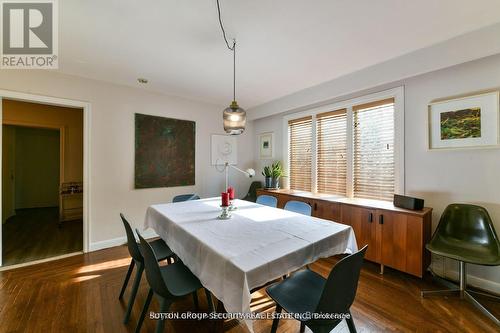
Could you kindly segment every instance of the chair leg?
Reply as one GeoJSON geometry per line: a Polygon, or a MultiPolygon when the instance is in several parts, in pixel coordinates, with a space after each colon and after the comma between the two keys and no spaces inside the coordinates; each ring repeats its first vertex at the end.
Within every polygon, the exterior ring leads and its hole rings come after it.
{"type": "MultiPolygon", "coordinates": [[[[167,312],[169,309],[172,302],[173,301],[163,298],[161,298],[160,301],[160,315],[167,312]]],[[[164,331],[164,327],[167,319],[162,319],[160,318],[156,327],[156,333],[161,333],[164,331]]]]}
{"type": "Polygon", "coordinates": [[[427,290],[421,291],[421,297],[424,298],[431,296],[459,296],[460,294],[460,289],[446,289],[444,290],[427,290]]]}
{"type": "Polygon", "coordinates": [[[123,285],[120,292],[119,297],[120,301],[122,299],[127,286],[132,272],[134,268],[135,264],[135,263],[134,259],[131,259],[131,262],[128,269],[123,285]]]}
{"type": "Polygon", "coordinates": [[[348,314],[349,314],[348,318],[346,318],[346,322],[348,326],[349,332],[352,333],[357,333],[357,332],[353,319],[352,315],[349,310],[348,314]]]}
{"type": "Polygon", "coordinates": [[[300,322],[300,333],[304,333],[305,331],[305,326],[306,326],[304,322],[300,322]]]}
{"type": "Polygon", "coordinates": [[[477,308],[485,315],[489,318],[498,326],[500,326],[500,320],[487,309],[480,303],[466,290],[464,292],[464,298],[471,303],[477,308]]]}
{"type": "Polygon", "coordinates": [[[140,284],[140,282],[144,268],[143,264],[142,263],[138,263],[137,265],[137,269],[135,278],[130,297],[128,304],[127,310],[124,319],[123,323],[127,324],[130,318],[131,313],[132,309],[140,284]]]}
{"type": "MultiPolygon", "coordinates": [[[[424,298],[430,296],[460,296],[462,299],[464,296],[464,292],[466,288],[466,267],[465,262],[459,261],[459,283],[458,288],[454,288],[441,290],[425,290],[421,291],[421,297],[424,298]]],[[[451,284],[451,286],[456,286],[456,284],[451,284]]]]}
{"type": "Polygon", "coordinates": [[[459,289],[453,289],[433,291],[422,291],[421,293],[422,297],[433,295],[448,295],[453,294],[457,295],[473,304],[477,308],[485,315],[489,318],[499,326],[500,326],[500,320],[487,309],[472,296],[475,295],[482,295],[487,297],[491,300],[500,300],[500,298],[490,295],[478,292],[475,292],[467,289],[467,284],[466,263],[459,260],[459,289]]]}
{"type": "Polygon", "coordinates": [[[209,310],[210,313],[214,312],[214,305],[212,295],[210,291],[208,289],[204,288],[206,297],[207,298],[207,302],[209,310]]]}
{"type": "MultiPolygon", "coordinates": [[[[276,316],[273,320],[271,331],[271,333],[276,333],[279,324],[279,320],[280,320],[278,316],[276,316]]],[[[282,308],[280,305],[276,305],[276,309],[275,311],[276,315],[277,315],[281,314],[282,310],[282,308]]]]}
{"type": "Polygon", "coordinates": [[[199,309],[199,305],[197,291],[196,291],[192,293],[194,305],[196,311],[200,310],[199,309]]]}
{"type": "Polygon", "coordinates": [[[143,309],[139,318],[136,328],[135,333],[139,333],[140,331],[144,320],[148,309],[152,299],[153,295],[153,291],[150,287],[147,298],[144,304],[143,309]]]}

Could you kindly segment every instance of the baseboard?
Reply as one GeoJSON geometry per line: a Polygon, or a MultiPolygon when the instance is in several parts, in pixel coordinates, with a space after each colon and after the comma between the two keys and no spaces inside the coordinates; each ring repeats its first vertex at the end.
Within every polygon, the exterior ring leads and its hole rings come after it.
{"type": "MultiPolygon", "coordinates": [[[[89,252],[91,252],[109,248],[124,245],[127,241],[126,236],[122,236],[122,237],[115,238],[102,241],[95,242],[91,242],[89,249],[89,252]]],[[[158,235],[152,229],[148,229],[142,233],[143,237],[147,239],[152,238],[158,237],[158,235]]]]}
{"type": "Polygon", "coordinates": [[[126,237],[124,236],[120,237],[106,240],[103,241],[93,242],[92,241],[89,247],[89,252],[97,251],[100,250],[113,247],[122,245],[126,243],[126,237]]]}
{"type": "MultiPolygon", "coordinates": [[[[467,284],[474,287],[487,291],[489,291],[497,295],[500,295],[500,283],[494,281],[488,280],[471,275],[467,273],[467,284]]],[[[459,275],[458,271],[452,270],[446,270],[444,278],[459,282],[459,275]]]]}
{"type": "MultiPolygon", "coordinates": [[[[451,268],[447,264],[447,258],[433,254],[432,259],[431,266],[433,273],[442,278],[453,281],[458,282],[459,278],[458,270],[451,268]]],[[[491,292],[495,294],[500,295],[500,283],[492,280],[489,280],[472,275],[469,272],[467,275],[467,281],[468,285],[487,291],[491,292]]]]}

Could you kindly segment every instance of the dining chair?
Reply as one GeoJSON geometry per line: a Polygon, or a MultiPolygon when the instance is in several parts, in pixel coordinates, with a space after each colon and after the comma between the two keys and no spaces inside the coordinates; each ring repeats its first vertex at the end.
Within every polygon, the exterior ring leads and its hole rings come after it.
{"type": "Polygon", "coordinates": [[[430,242],[426,247],[430,252],[445,257],[458,261],[459,267],[459,280],[454,289],[424,291],[420,292],[422,297],[433,296],[446,296],[455,295],[470,302],[493,321],[500,326],[500,320],[476,299],[487,299],[491,301],[500,301],[500,297],[467,289],[467,282],[466,264],[490,266],[500,266],[500,242],[489,214],[485,208],[475,205],[455,203],[448,206],[442,214],[437,228],[430,242]]]}
{"type": "MultiPolygon", "coordinates": [[[[129,253],[132,258],[118,299],[122,299],[134,267],[137,266],[136,273],[129,301],[128,302],[126,313],[124,319],[125,325],[129,321],[132,309],[137,293],[144,268],[144,259],[140,251],[133,232],[129,223],[121,212],[120,216],[126,231],[127,239],[127,245],[129,253]]],[[[150,243],[159,261],[167,259],[169,263],[173,262],[174,254],[165,242],[161,239],[157,239],[150,243]]]]}
{"type": "Polygon", "coordinates": [[[284,209],[290,211],[301,214],[309,216],[311,216],[311,212],[312,210],[310,205],[304,202],[300,201],[290,200],[292,201],[289,201],[285,204],[284,209]]]}
{"type": "Polygon", "coordinates": [[[257,189],[259,189],[263,187],[261,181],[253,181],[251,184],[247,194],[246,195],[242,200],[244,200],[252,202],[256,202],[257,196],[257,189]]]}
{"type": "MultiPolygon", "coordinates": [[[[298,271],[283,281],[271,286],[266,289],[267,293],[276,302],[276,314],[283,310],[297,317],[301,323],[300,332],[304,332],[306,326],[310,328],[313,333],[326,333],[335,328],[345,317],[350,333],[355,333],[356,331],[350,308],[355,298],[360,272],[367,246],[366,244],[361,250],[342,259],[334,266],[326,279],[317,273],[310,270],[298,271]],[[315,318],[308,315],[313,313],[324,314],[337,314],[339,318],[315,318]]],[[[279,316],[273,320],[271,332],[276,333],[279,322],[279,316]]]]}
{"type": "Polygon", "coordinates": [[[273,196],[267,195],[259,195],[256,200],[256,203],[259,204],[272,207],[277,207],[277,198],[273,196]]]}
{"type": "MultiPolygon", "coordinates": [[[[158,259],[150,243],[147,242],[136,229],[138,235],[140,240],[140,248],[143,255],[147,281],[148,281],[150,288],[145,302],[135,331],[139,333],[154,294],[157,297],[160,305],[159,313],[166,313],[174,302],[188,295],[192,295],[195,304],[195,308],[198,309],[197,290],[204,288],[198,278],[180,261],[167,265],[161,267],[158,263],[158,259]]],[[[213,312],[213,306],[211,294],[206,288],[205,290],[209,311],[213,312]]],[[[163,332],[166,319],[161,318],[157,323],[156,332],[163,332]]]]}
{"type": "Polygon", "coordinates": [[[198,195],[194,194],[184,194],[182,195],[178,195],[174,197],[172,201],[173,203],[186,201],[193,200],[197,200],[201,198],[198,195]]]}

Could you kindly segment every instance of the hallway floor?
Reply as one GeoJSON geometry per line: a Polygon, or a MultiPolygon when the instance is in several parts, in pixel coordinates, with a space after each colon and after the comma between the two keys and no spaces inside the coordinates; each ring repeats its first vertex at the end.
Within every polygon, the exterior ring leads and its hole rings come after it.
{"type": "Polygon", "coordinates": [[[51,208],[38,208],[17,210],[17,214],[7,220],[3,227],[2,233],[3,241],[3,266],[18,264],[76,252],[83,250],[83,224],[82,220],[63,222],[60,228],[58,225],[59,207],[51,208]]]}

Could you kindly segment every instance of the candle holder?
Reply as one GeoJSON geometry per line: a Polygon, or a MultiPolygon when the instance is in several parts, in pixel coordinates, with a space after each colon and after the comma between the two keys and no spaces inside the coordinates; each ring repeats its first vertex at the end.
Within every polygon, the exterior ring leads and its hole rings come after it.
{"type": "Polygon", "coordinates": [[[230,212],[230,206],[221,206],[223,205],[219,206],[222,208],[221,214],[216,218],[222,220],[227,220],[232,218],[232,216],[230,212]]]}
{"type": "Polygon", "coordinates": [[[236,210],[239,208],[232,203],[234,202],[232,199],[230,202],[229,210],[232,211],[236,210]]]}

